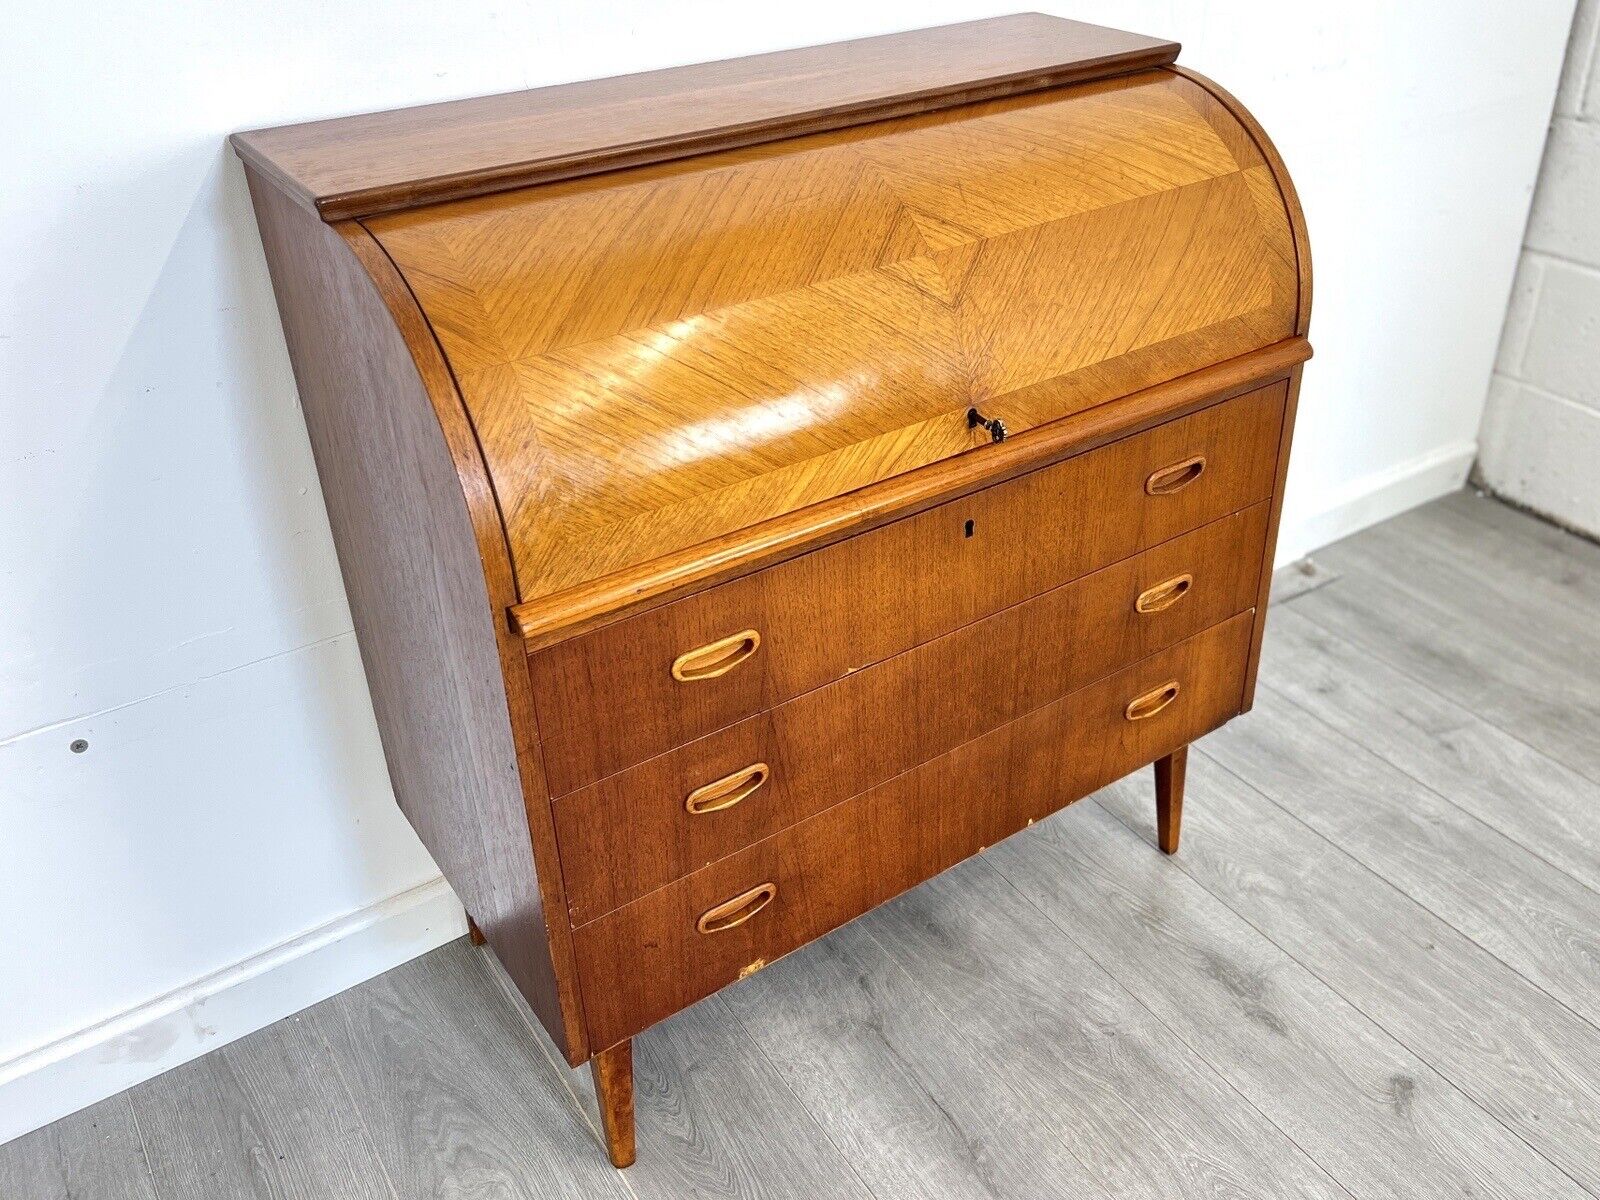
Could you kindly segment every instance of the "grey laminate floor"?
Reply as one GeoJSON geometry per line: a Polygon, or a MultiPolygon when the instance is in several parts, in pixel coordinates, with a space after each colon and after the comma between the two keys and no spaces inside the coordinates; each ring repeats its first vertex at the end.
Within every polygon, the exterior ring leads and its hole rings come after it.
{"type": "Polygon", "coordinates": [[[1600,1196],[1600,550],[1485,499],[1461,493],[1318,554],[1319,573],[1288,588],[1273,613],[1256,711],[1201,744],[1191,763],[1183,850],[1169,861],[1153,849],[1151,784],[1144,776],[1106,790],[649,1032],[637,1041],[640,1162],[614,1173],[599,1150],[587,1074],[560,1067],[486,956],[459,942],[0,1150],[0,1195],[9,1200],[78,1198],[749,1197],[1510,1197],[1600,1196]]]}

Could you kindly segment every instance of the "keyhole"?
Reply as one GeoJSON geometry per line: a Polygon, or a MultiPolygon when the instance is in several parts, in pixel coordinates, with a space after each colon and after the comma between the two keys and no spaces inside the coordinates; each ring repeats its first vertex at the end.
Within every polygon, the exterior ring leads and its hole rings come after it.
{"type": "Polygon", "coordinates": [[[964,525],[964,537],[969,538],[973,537],[975,525],[974,520],[968,518],[964,525]]]}

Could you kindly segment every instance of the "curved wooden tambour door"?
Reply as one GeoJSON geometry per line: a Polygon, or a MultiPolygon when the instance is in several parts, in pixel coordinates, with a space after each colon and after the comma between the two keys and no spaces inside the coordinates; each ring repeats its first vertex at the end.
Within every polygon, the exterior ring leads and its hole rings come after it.
{"type": "Polygon", "coordinates": [[[1242,121],[1195,80],[1162,68],[1102,81],[366,219],[421,303],[453,371],[482,445],[508,532],[521,600],[533,600],[977,446],[991,435],[967,423],[969,406],[1017,432],[1293,336],[1302,299],[1293,228],[1277,178],[1242,121]]]}

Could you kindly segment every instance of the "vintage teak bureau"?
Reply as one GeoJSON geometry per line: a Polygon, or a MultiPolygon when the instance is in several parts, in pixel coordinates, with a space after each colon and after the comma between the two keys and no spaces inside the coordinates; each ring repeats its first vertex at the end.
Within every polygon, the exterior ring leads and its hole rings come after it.
{"type": "Polygon", "coordinates": [[[243,134],[234,142],[245,163],[398,801],[526,999],[573,1066],[591,1060],[611,1159],[634,1159],[630,1039],[641,1030],[1109,782],[1154,762],[1159,845],[1176,849],[1187,743],[1250,707],[1308,318],[1310,262],[1302,216],[1282,163],[1260,127],[1226,91],[1174,65],[1176,44],[1037,15],[1023,15],[754,58],[243,134]]]}

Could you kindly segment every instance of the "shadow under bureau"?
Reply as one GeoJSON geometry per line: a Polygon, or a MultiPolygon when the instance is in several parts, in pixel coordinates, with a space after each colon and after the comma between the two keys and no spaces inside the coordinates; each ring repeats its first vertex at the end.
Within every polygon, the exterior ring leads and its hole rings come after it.
{"type": "Polygon", "coordinates": [[[1186,744],[1250,707],[1308,318],[1309,260],[1302,216],[1279,158],[1254,120],[1224,91],[1175,65],[1175,44],[1037,15],[1022,15],[779,54],[237,135],[321,477],[395,794],[474,921],[570,1063],[591,1061],[613,1163],[633,1161],[632,1035],[1107,783],[1153,762],[1160,847],[1177,848],[1186,744]]]}

